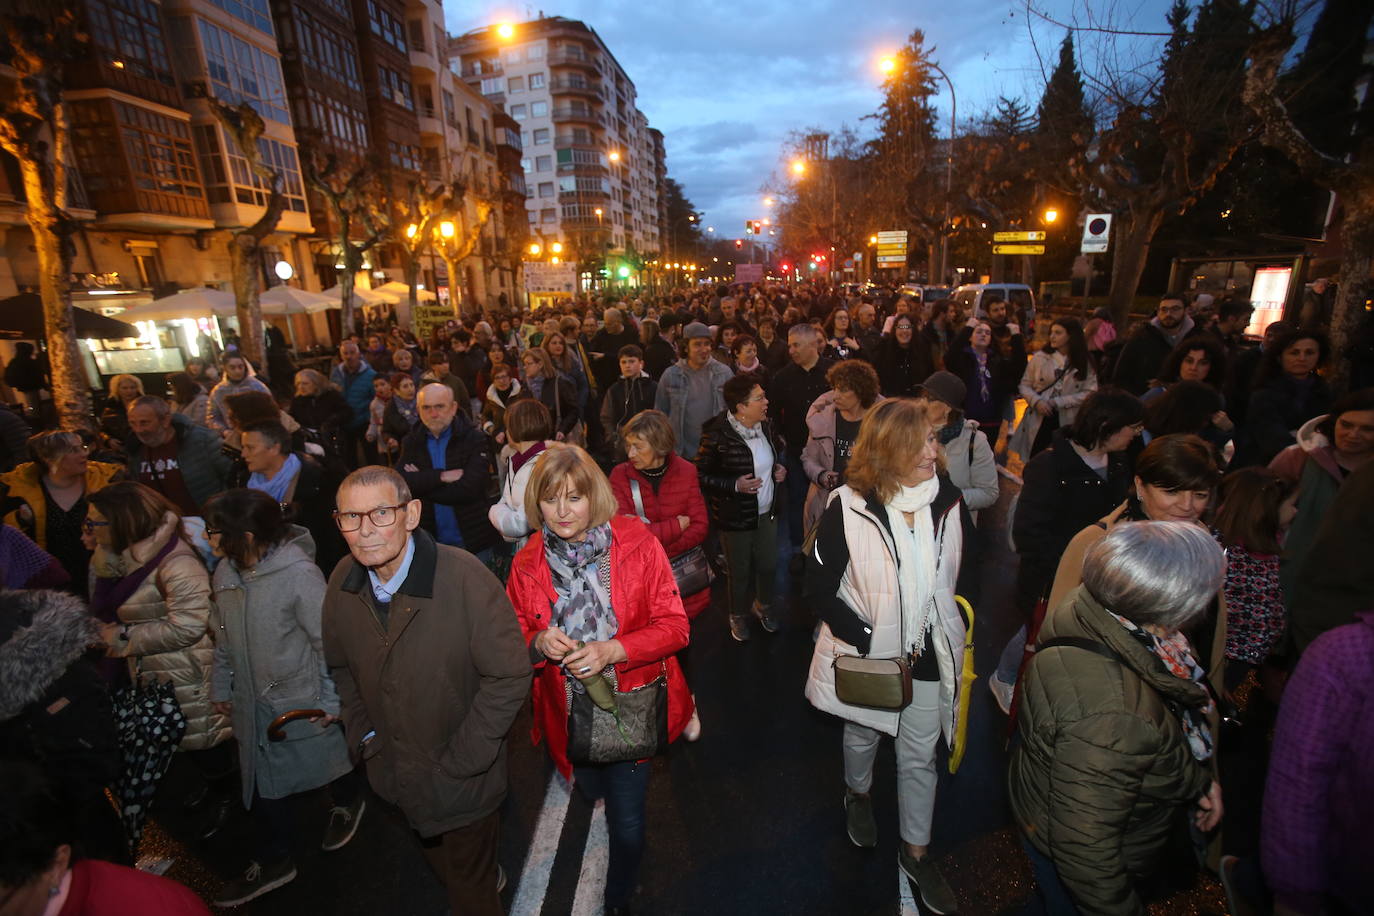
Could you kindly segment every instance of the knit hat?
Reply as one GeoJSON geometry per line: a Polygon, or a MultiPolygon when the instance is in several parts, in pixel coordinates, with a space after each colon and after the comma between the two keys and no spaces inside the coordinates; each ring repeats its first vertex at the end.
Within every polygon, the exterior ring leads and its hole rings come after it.
{"type": "Polygon", "coordinates": [[[922,387],[929,398],[940,401],[954,408],[962,408],[967,395],[967,388],[964,382],[957,376],[947,371],[942,370],[934,373],[925,380],[922,387]]]}
{"type": "Polygon", "coordinates": [[[700,322],[694,321],[687,324],[684,330],[683,335],[684,340],[689,340],[699,338],[710,339],[711,335],[708,327],[700,322]]]}

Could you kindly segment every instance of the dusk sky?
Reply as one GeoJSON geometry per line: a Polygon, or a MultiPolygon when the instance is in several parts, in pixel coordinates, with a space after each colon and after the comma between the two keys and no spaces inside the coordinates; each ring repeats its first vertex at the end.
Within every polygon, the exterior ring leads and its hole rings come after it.
{"type": "MultiPolygon", "coordinates": [[[[463,5],[446,3],[449,31],[455,35],[496,22],[518,22],[546,14],[583,20],[600,34],[638,89],[638,106],[666,137],[668,170],[722,238],[740,237],[744,220],[765,216],[762,187],[785,179],[780,157],[790,131],[814,128],[832,132],[845,124],[868,136],[874,122],[860,120],[880,105],[879,57],[901,46],[914,28],[921,28],[955,87],[959,125],[990,110],[999,95],[1019,96],[1034,110],[1045,81],[1031,35],[1047,68],[1052,67],[1065,30],[1035,17],[1028,31],[1025,7],[1011,0],[965,0],[953,4],[903,0],[808,0],[737,2],[653,3],[642,0],[562,0],[557,5],[513,4],[505,0],[463,5]]],[[[1153,32],[1163,31],[1167,0],[1127,0],[1113,5],[1116,28],[1153,32]]],[[[1049,0],[1038,7],[1057,19],[1087,24],[1106,3],[1049,0]]],[[[1114,49],[1125,65],[1149,62],[1155,40],[1134,39],[1114,49]]],[[[1109,50],[1100,36],[1080,36],[1080,65],[1109,50]]],[[[942,86],[936,119],[943,136],[949,128],[948,92],[942,86]]]]}

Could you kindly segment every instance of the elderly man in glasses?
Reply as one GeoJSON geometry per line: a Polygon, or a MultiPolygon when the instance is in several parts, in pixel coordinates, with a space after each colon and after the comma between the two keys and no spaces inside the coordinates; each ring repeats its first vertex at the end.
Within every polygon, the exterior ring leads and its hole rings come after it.
{"type": "Polygon", "coordinates": [[[433,869],[445,886],[454,914],[502,914],[499,888],[504,882],[497,862],[499,809],[507,790],[506,736],[530,688],[530,659],[502,584],[469,552],[442,544],[420,526],[422,507],[397,471],[370,465],[349,474],[337,491],[335,521],[350,550],[331,575],[322,613],[326,661],[337,686],[350,747],[358,748],[374,791],[403,811],[433,869]]]}

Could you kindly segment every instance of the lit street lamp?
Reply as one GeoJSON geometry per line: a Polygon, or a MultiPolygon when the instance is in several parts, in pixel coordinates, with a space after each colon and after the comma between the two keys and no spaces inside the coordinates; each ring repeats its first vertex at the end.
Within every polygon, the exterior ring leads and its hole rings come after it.
{"type": "Polygon", "coordinates": [[[796,176],[800,176],[806,173],[806,163],[802,160],[798,159],[791,162],[791,172],[796,176]]]}
{"type": "Polygon", "coordinates": [[[514,34],[514,27],[509,23],[502,23],[498,25],[496,30],[499,37],[504,40],[510,40],[514,34]]]}
{"type": "Polygon", "coordinates": [[[1059,211],[1055,208],[1051,207],[1046,209],[1043,214],[1043,219],[1045,223],[1052,224],[1056,222],[1059,216],[1059,211]]]}

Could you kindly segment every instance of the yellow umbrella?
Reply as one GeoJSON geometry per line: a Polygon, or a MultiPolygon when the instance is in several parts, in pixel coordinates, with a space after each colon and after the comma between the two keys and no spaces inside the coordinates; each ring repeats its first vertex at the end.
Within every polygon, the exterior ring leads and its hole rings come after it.
{"type": "Polygon", "coordinates": [[[949,772],[953,774],[957,772],[965,752],[969,712],[971,700],[972,686],[977,676],[974,669],[974,611],[970,604],[961,596],[956,595],[955,599],[967,616],[967,626],[960,686],[958,715],[954,740],[948,763],[949,772]]]}

